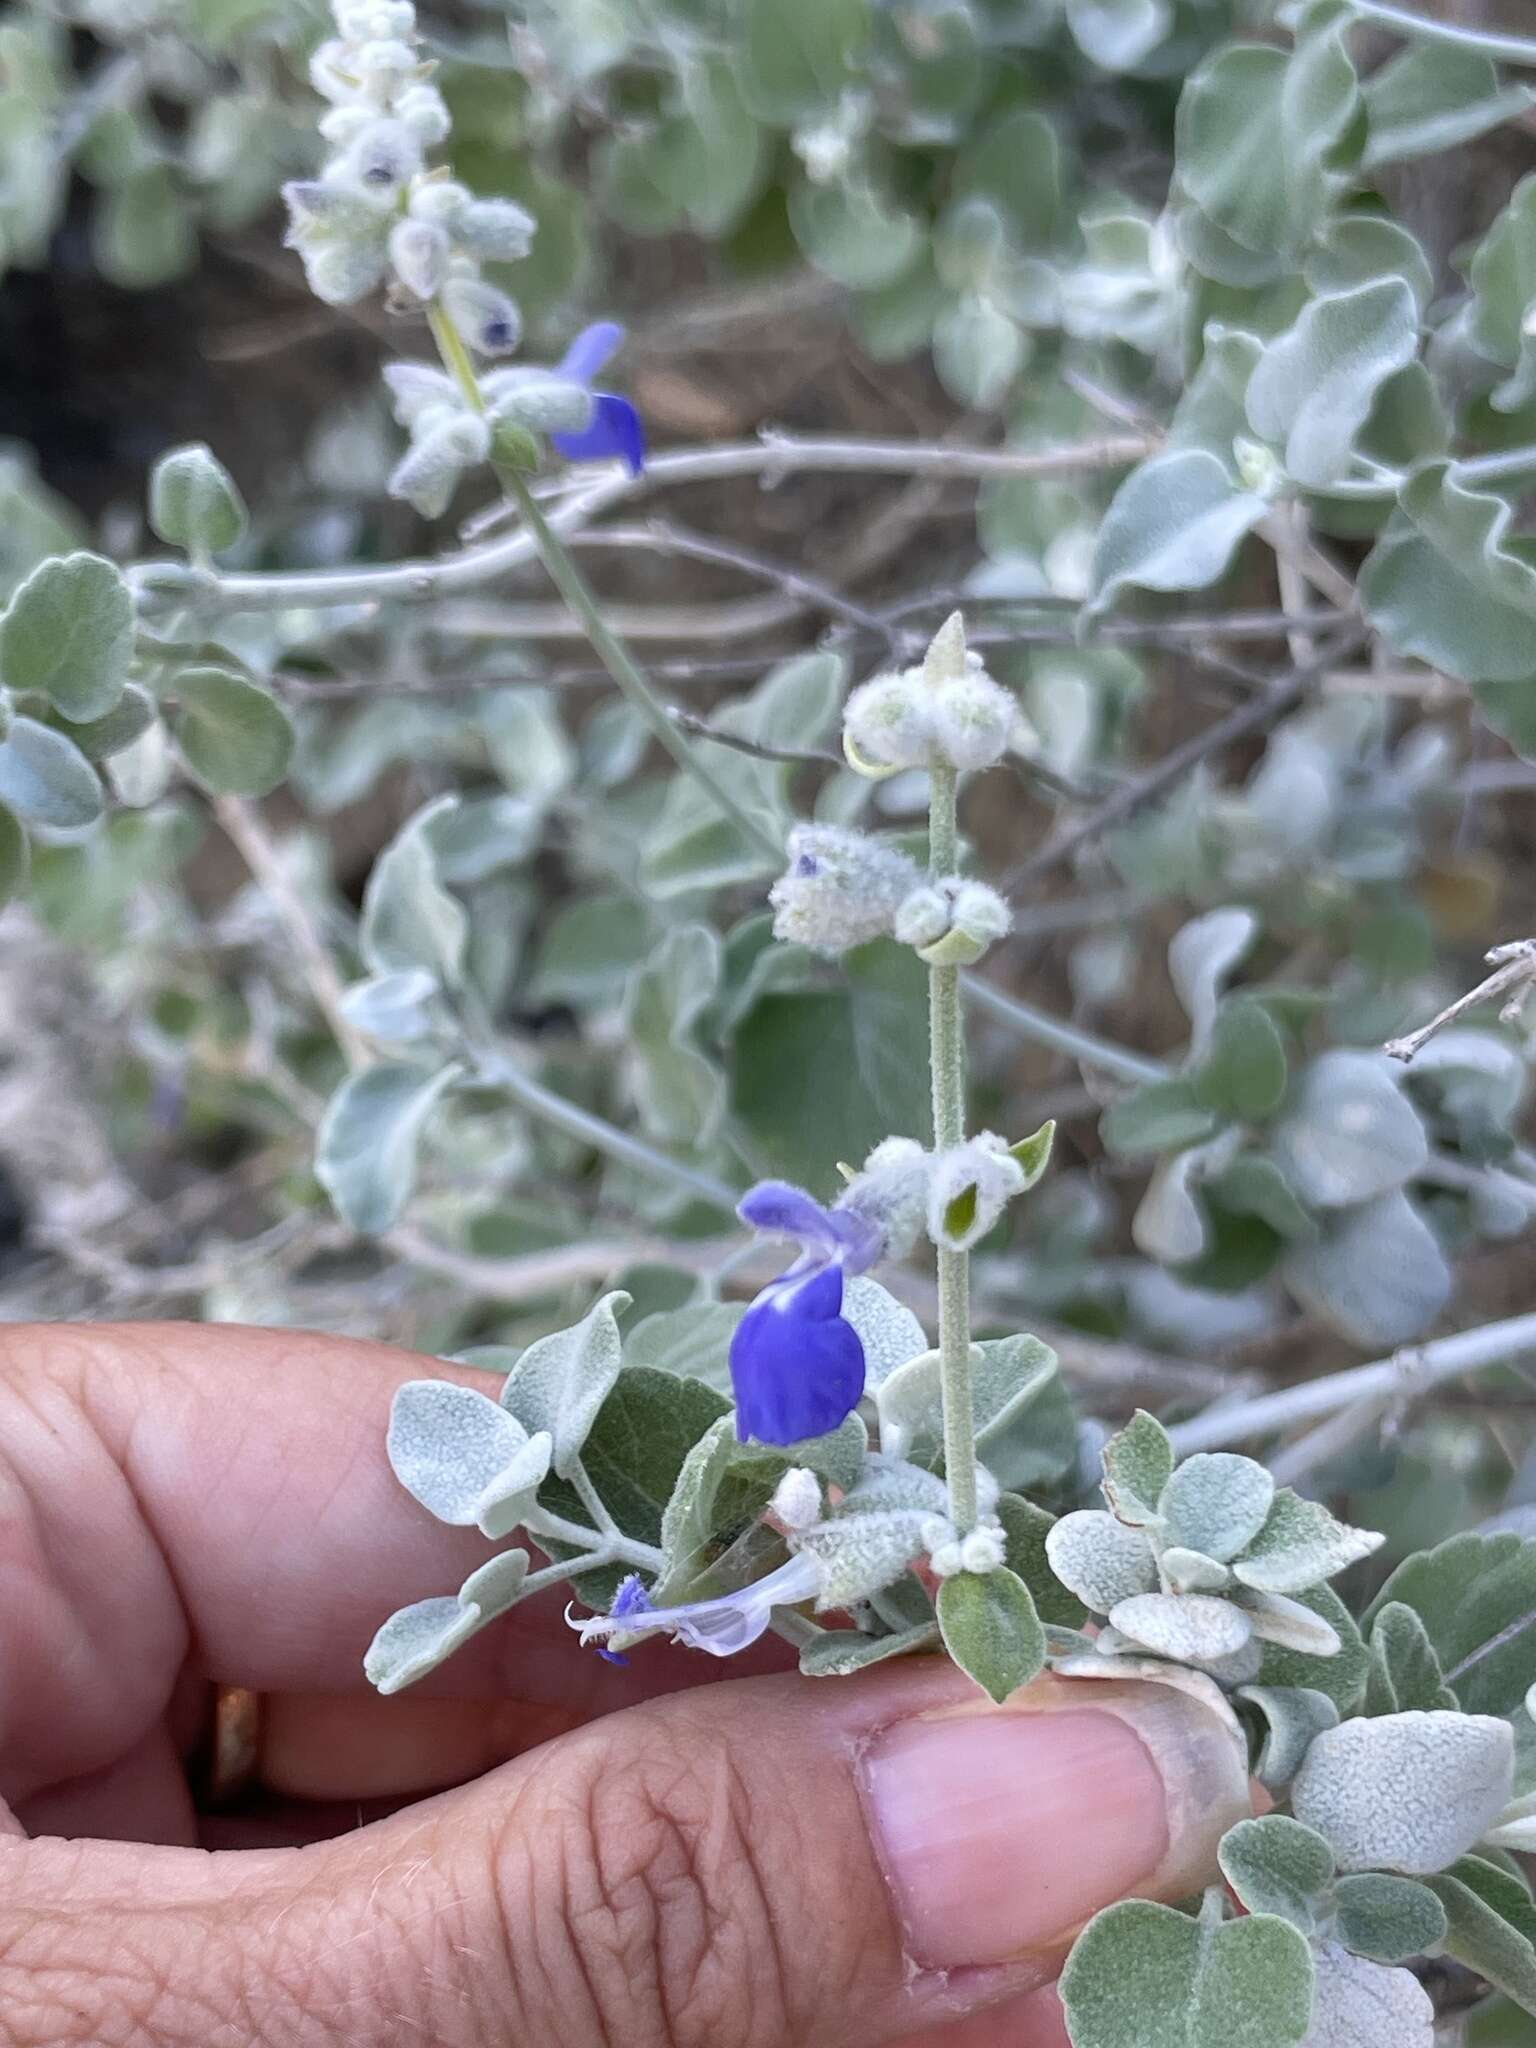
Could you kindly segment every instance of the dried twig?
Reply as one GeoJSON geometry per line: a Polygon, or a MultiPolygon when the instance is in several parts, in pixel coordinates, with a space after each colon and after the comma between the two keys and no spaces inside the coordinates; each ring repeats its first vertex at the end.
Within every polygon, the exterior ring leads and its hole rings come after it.
{"type": "Polygon", "coordinates": [[[1485,959],[1496,971],[1412,1033],[1385,1042],[1383,1051],[1407,1064],[1435,1034],[1473,1008],[1503,998],[1499,1021],[1516,1022],[1536,980],[1536,937],[1499,944],[1486,952],[1485,959]]]}

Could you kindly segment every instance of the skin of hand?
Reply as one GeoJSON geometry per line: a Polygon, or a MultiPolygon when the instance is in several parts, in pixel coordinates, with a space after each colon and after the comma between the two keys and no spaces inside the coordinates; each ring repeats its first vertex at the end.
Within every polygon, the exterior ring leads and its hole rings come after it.
{"type": "Polygon", "coordinates": [[[443,1528],[397,1486],[382,1450],[393,1389],[425,1372],[494,1388],[483,1376],[363,1342],[279,1331],[144,1324],[0,1328],[0,2034],[9,2048],[510,2048],[1061,2048],[1067,2037],[1051,1983],[1077,1925],[1120,1895],[1183,1898],[1213,1874],[1216,1840],[1249,1806],[1242,1764],[1212,1713],[1167,1687],[1044,1680],[995,1710],[940,1659],[901,1659],[856,1679],[802,1680],[773,1642],[730,1664],[648,1645],[622,1670],[579,1648],[556,1596],[513,1612],[412,1692],[381,1700],[362,1679],[361,1651],[392,1607],[452,1588],[489,1554],[476,1532],[443,1528]],[[259,1802],[239,1817],[197,1814],[185,1771],[217,1683],[264,1695],[259,1802]]]}

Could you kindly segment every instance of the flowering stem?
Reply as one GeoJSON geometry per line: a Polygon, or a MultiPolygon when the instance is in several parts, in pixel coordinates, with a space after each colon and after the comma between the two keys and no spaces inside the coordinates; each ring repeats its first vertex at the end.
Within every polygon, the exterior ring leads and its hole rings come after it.
{"type": "Polygon", "coordinates": [[[497,469],[505,488],[517,504],[552,582],[573,613],[580,619],[590,643],[615,683],[678,766],[704,789],[718,808],[752,844],[778,862],[784,849],[776,836],[750,816],[700,758],[698,750],[670,716],[628,651],[606,623],[592,593],[563,542],[554,533],[522,475],[512,468],[497,469]]]}
{"type": "MultiPolygon", "coordinates": [[[[939,1335],[946,1476],[954,1520],[962,1536],[975,1527],[978,1512],[971,1357],[968,1253],[938,1248],[939,1335]]],[[[930,1057],[935,1151],[941,1152],[963,1143],[965,1122],[965,1055],[959,969],[934,965],[929,971],[930,1057]]],[[[931,771],[929,834],[930,875],[936,880],[955,873],[958,863],[957,771],[938,766],[931,771]]]]}

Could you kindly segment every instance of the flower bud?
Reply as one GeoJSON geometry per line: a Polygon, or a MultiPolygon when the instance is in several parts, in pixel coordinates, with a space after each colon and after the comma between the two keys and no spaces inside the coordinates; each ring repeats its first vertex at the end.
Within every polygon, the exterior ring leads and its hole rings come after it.
{"type": "Polygon", "coordinates": [[[342,35],[353,42],[387,37],[410,38],[416,30],[416,11],[410,0],[334,0],[333,14],[342,35]]]}
{"type": "Polygon", "coordinates": [[[854,690],[845,704],[843,725],[845,753],[858,771],[879,776],[905,768],[930,766],[932,754],[931,694],[925,686],[920,668],[877,676],[854,690]]]}
{"type": "Polygon", "coordinates": [[[989,1232],[999,1220],[1009,1200],[1024,1190],[1027,1176],[1004,1139],[988,1131],[935,1156],[928,1183],[928,1229],[935,1244],[950,1251],[967,1251],[989,1232]]]}
{"type": "Polygon", "coordinates": [[[1011,926],[1011,914],[1005,900],[987,884],[950,876],[916,890],[898,906],[893,933],[900,942],[914,946],[924,963],[935,966],[960,966],[974,964],[1011,926]]]}
{"type": "Polygon", "coordinates": [[[320,96],[334,103],[344,103],[356,96],[357,80],[351,66],[351,51],[346,43],[338,38],[330,38],[318,45],[311,56],[308,69],[311,85],[320,96]]]}
{"type": "Polygon", "coordinates": [[[158,537],[195,555],[216,552],[236,545],[247,528],[247,512],[239,491],[229,473],[205,444],[195,443],[168,452],[156,464],[150,478],[149,520],[158,537]]]}
{"type": "Polygon", "coordinates": [[[396,276],[402,285],[417,298],[424,301],[434,298],[446,278],[451,248],[447,230],[431,222],[407,217],[396,222],[389,239],[389,254],[396,276]]]}
{"type": "Polygon", "coordinates": [[[457,386],[447,373],[431,365],[413,362],[387,364],[381,374],[391,395],[393,413],[399,424],[413,429],[428,408],[447,404],[451,406],[460,402],[457,386]]]}
{"type": "Polygon", "coordinates": [[[881,1234],[881,1261],[904,1258],[910,1251],[925,1223],[930,1155],[916,1140],[891,1136],[873,1149],[835,1207],[854,1211],[867,1218],[881,1234]]]}
{"type": "Polygon", "coordinates": [[[447,105],[440,92],[429,84],[419,81],[406,86],[396,97],[393,110],[396,118],[410,130],[424,147],[435,147],[446,141],[451,131],[451,116],[447,105]]]}
{"type": "Polygon", "coordinates": [[[453,234],[460,245],[478,257],[490,261],[517,261],[529,254],[538,224],[525,209],[507,198],[473,199],[461,209],[453,224],[453,234]]]}
{"type": "Polygon", "coordinates": [[[349,305],[362,298],[381,282],[386,266],[386,251],[382,241],[358,238],[299,245],[310,290],[326,304],[349,305]]]}
{"type": "Polygon", "coordinates": [[[455,180],[434,175],[421,180],[413,189],[409,204],[409,213],[414,218],[439,224],[451,232],[458,216],[471,201],[471,194],[464,185],[455,180]]]}
{"type": "Polygon", "coordinates": [[[775,912],[775,936],[800,943],[831,956],[890,933],[896,907],[911,887],[917,869],[907,856],[856,831],[836,826],[803,825],[793,828],[787,843],[791,866],[772,888],[768,898],[775,912]]]}
{"type": "Polygon", "coordinates": [[[332,107],[321,117],[317,125],[321,137],[338,149],[347,149],[377,117],[370,106],[355,102],[347,102],[332,107]]]}
{"type": "Polygon", "coordinates": [[[790,1468],[783,1475],[769,1503],[769,1513],[785,1531],[796,1532],[811,1527],[822,1519],[822,1487],[818,1476],[808,1468],[790,1468]]]}
{"type": "Polygon", "coordinates": [[[352,53],[350,66],[368,97],[381,108],[390,106],[403,83],[417,71],[421,59],[410,43],[400,38],[381,38],[367,41],[357,46],[352,53]]]}
{"type": "Polygon", "coordinates": [[[515,302],[506,294],[483,280],[452,276],[443,289],[443,301],[446,311],[460,329],[469,345],[481,354],[492,356],[507,354],[516,348],[521,334],[521,318],[515,302]]]}
{"type": "Polygon", "coordinates": [[[340,160],[332,167],[331,177],[349,182],[381,203],[389,203],[402,185],[422,168],[422,143],[406,125],[396,119],[374,119],[363,129],[340,160]]]}
{"type": "Polygon", "coordinates": [[[489,372],[481,383],[491,412],[497,420],[522,427],[535,434],[582,431],[591,424],[595,410],[593,396],[585,387],[536,369],[522,367],[489,372]]]}
{"type": "Polygon", "coordinates": [[[1001,1526],[986,1525],[974,1529],[962,1540],[960,1548],[963,1567],[967,1573],[984,1574],[1000,1569],[1005,1562],[1006,1544],[1001,1526]]]}
{"type": "Polygon", "coordinates": [[[420,431],[388,480],[389,494],[411,503],[424,517],[437,518],[446,510],[462,469],[483,460],[490,449],[490,429],[483,417],[464,409],[420,431]]]}
{"type": "Polygon", "coordinates": [[[959,1540],[952,1539],[936,1546],[929,1552],[929,1563],[934,1576],[941,1579],[957,1576],[965,1570],[963,1546],[959,1540]]]}
{"type": "Polygon", "coordinates": [[[937,751],[958,770],[977,770],[995,764],[1007,750],[1018,723],[1017,704],[1011,694],[980,669],[967,666],[963,673],[939,687],[933,699],[932,715],[937,751]]]}

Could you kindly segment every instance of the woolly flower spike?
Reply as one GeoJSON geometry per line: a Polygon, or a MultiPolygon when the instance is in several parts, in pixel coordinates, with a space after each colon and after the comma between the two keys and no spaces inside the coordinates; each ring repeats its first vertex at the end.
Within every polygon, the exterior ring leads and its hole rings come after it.
{"type": "Polygon", "coordinates": [[[956,611],[937,632],[921,665],[873,678],[850,694],[844,714],[844,747],[852,766],[861,772],[878,777],[904,768],[948,766],[956,770],[978,770],[994,764],[1026,729],[1011,694],[986,673],[979,655],[966,649],[962,616],[956,611]]]}
{"type": "Polygon", "coordinates": [[[670,1608],[655,1608],[638,1578],[632,1577],[622,1584],[609,1615],[571,1621],[583,1644],[622,1636],[626,1643],[654,1634],[665,1634],[689,1647],[722,1657],[746,1649],[768,1629],[774,1607],[793,1607],[818,1596],[823,1570],[814,1556],[799,1553],[765,1577],[736,1592],[670,1608]]]}
{"type": "Polygon", "coordinates": [[[788,838],[789,869],[771,888],[768,899],[775,912],[774,935],[831,956],[891,933],[897,908],[918,878],[915,864],[905,855],[849,828],[819,825],[797,825],[788,838]]]}
{"type": "Polygon", "coordinates": [[[865,1384],[865,1358],[860,1336],[842,1314],[845,1275],[865,1272],[883,1253],[881,1230],[869,1217],[842,1204],[829,1210],[802,1189],[772,1180],[751,1189],[737,1211],[755,1229],[797,1240],[801,1256],[758,1295],[733,1335],[730,1358],[739,1439],[788,1445],[835,1430],[859,1404],[865,1384]]]}
{"type": "Polygon", "coordinates": [[[956,876],[919,886],[900,904],[892,927],[897,940],[914,947],[925,964],[941,966],[971,965],[1011,928],[1011,913],[1005,900],[988,885],[956,876]]]}
{"type": "Polygon", "coordinates": [[[928,1229],[935,1244],[952,1251],[968,1251],[996,1225],[1010,1200],[1024,1191],[1028,1177],[1004,1138],[987,1131],[935,1157],[928,1183],[928,1229]]]}

